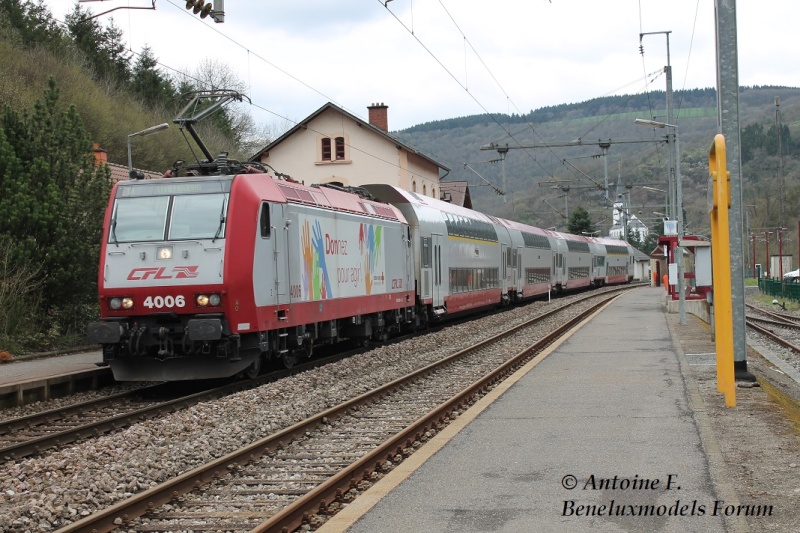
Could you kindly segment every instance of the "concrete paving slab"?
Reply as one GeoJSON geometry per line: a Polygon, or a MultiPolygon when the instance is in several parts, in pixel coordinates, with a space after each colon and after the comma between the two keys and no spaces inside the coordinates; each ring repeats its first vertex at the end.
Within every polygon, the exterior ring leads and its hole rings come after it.
{"type": "Polygon", "coordinates": [[[21,382],[48,378],[59,374],[96,369],[95,363],[102,361],[102,353],[98,350],[86,352],[42,358],[13,360],[0,365],[0,386],[21,382]]]}
{"type": "Polygon", "coordinates": [[[353,533],[426,531],[431,532],[610,531],[726,531],[723,519],[715,509],[716,494],[678,360],[661,306],[659,290],[641,289],[621,297],[559,347],[533,371],[525,375],[423,465],[346,530],[353,533]]]}

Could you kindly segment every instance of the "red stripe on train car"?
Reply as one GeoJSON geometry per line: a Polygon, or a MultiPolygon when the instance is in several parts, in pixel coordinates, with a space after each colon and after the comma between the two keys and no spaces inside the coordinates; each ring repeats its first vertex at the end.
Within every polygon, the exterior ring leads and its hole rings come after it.
{"type": "Polygon", "coordinates": [[[455,294],[445,297],[445,303],[449,314],[500,304],[502,292],[498,289],[492,289],[490,290],[478,291],[465,293],[455,294]]]}

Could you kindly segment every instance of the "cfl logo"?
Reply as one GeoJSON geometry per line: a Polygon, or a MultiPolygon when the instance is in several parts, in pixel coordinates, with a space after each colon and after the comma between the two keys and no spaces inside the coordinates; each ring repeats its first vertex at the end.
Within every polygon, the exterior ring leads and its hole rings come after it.
{"type": "Polygon", "coordinates": [[[146,267],[132,269],[127,278],[127,279],[133,281],[152,279],[192,279],[198,276],[198,266],[174,266],[170,273],[166,273],[167,267],[146,267]]]}

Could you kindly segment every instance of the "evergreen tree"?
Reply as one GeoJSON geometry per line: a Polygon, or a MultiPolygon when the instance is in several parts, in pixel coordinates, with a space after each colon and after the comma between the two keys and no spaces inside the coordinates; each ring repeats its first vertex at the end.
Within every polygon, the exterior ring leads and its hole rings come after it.
{"type": "Polygon", "coordinates": [[[16,38],[25,48],[31,48],[37,45],[48,44],[53,46],[61,41],[63,33],[53,19],[43,0],[0,0],[0,36],[7,38],[16,31],[16,38]]]}
{"type": "Polygon", "coordinates": [[[130,56],[126,53],[121,30],[115,26],[112,18],[108,29],[103,29],[97,19],[91,18],[91,12],[81,9],[77,3],[74,10],[66,16],[67,29],[76,46],[85,56],[93,68],[97,80],[109,80],[116,83],[127,84],[130,74],[130,56]]]}
{"type": "Polygon", "coordinates": [[[108,167],[96,168],[88,135],[74,106],[65,111],[58,109],[59,92],[52,77],[42,100],[36,103],[32,115],[25,111],[21,114],[6,106],[0,119],[0,214],[0,238],[7,237],[16,245],[11,255],[17,265],[39,265],[42,288],[42,311],[54,319],[63,330],[78,330],[84,327],[85,316],[78,310],[96,301],[97,262],[105,207],[110,189],[108,167]]]}
{"type": "Polygon", "coordinates": [[[567,231],[573,234],[580,235],[584,233],[592,234],[595,230],[594,225],[587,210],[582,207],[578,206],[573,211],[568,222],[567,231]]]}
{"type": "Polygon", "coordinates": [[[158,62],[151,49],[146,45],[133,67],[131,82],[131,90],[149,107],[160,105],[172,108],[176,106],[177,96],[176,90],[169,78],[164,76],[157,68],[158,62]]]}

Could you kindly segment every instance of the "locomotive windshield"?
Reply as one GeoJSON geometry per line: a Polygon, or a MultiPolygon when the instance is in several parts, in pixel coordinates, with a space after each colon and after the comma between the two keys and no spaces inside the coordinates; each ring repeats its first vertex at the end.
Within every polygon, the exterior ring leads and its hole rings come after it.
{"type": "Polygon", "coordinates": [[[142,186],[120,186],[115,201],[108,243],[211,239],[224,238],[229,183],[213,182],[204,183],[150,184],[142,186]]]}

